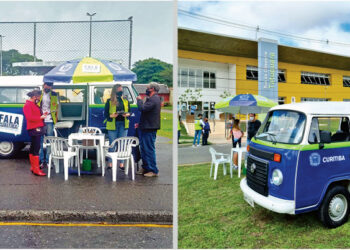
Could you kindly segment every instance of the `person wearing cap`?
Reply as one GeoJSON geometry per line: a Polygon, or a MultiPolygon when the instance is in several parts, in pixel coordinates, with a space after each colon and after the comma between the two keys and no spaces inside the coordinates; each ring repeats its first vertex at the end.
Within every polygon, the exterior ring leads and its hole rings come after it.
{"type": "Polygon", "coordinates": [[[155,145],[157,130],[161,129],[160,128],[160,122],[161,100],[158,94],[160,88],[158,84],[154,82],[151,82],[146,89],[146,94],[147,96],[144,101],[139,95],[137,98],[137,103],[139,111],[141,112],[140,121],[138,125],[139,130],[140,142],[141,156],[143,164],[142,168],[136,174],[142,174],[146,177],[154,177],[158,176],[159,171],[157,167],[155,145]]]}
{"type": "Polygon", "coordinates": [[[41,90],[34,90],[26,94],[29,96],[29,100],[27,100],[23,108],[23,112],[26,120],[26,127],[28,134],[31,138],[31,143],[29,152],[29,156],[31,167],[30,169],[33,174],[40,176],[45,176],[46,174],[40,169],[39,162],[39,153],[41,142],[41,138],[45,131],[45,127],[44,120],[47,116],[47,114],[42,114],[40,109],[37,105],[37,102],[39,102],[41,94],[41,90]]]}
{"type": "MultiPolygon", "coordinates": [[[[52,90],[53,83],[51,82],[44,82],[43,87],[43,91],[41,95],[38,104],[39,108],[40,107],[42,114],[47,114],[47,115],[44,121],[46,125],[47,128],[45,136],[52,136],[54,135],[53,128],[57,121],[58,107],[59,104],[58,99],[58,94],[52,90]]],[[[43,136],[41,139],[40,156],[41,168],[47,167],[47,163],[49,158],[50,150],[50,148],[46,148],[46,154],[44,153],[43,142],[43,136]]]]}

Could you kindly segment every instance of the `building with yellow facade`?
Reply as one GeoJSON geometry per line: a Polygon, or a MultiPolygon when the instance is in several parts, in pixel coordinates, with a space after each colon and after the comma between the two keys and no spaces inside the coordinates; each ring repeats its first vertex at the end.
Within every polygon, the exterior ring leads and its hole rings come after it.
{"type": "MultiPolygon", "coordinates": [[[[189,89],[201,89],[202,96],[196,100],[196,112],[203,112],[205,116],[217,119],[219,114],[214,109],[215,103],[221,100],[222,96],[249,93],[258,95],[258,42],[244,39],[184,29],[178,29],[178,55],[179,59],[178,76],[179,96],[183,95],[189,89]]],[[[280,104],[286,103],[308,101],[350,101],[350,57],[286,46],[278,45],[278,100],[280,104]]]]}

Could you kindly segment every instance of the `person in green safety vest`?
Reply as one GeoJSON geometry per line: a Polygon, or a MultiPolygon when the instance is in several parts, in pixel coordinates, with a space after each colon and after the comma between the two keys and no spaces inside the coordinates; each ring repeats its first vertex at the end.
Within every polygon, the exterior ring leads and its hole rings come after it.
{"type": "Polygon", "coordinates": [[[181,133],[180,130],[181,132],[181,125],[180,124],[181,120],[181,116],[179,114],[178,119],[178,143],[179,145],[179,141],[181,133]]]}
{"type": "MultiPolygon", "coordinates": [[[[121,84],[117,84],[113,86],[111,93],[111,97],[106,101],[104,112],[106,127],[108,133],[109,141],[110,145],[114,140],[118,138],[127,136],[127,132],[129,127],[130,105],[127,99],[123,97],[123,88],[121,84]]],[[[124,161],[121,161],[119,167],[122,170],[124,170],[124,161]]],[[[109,161],[108,168],[112,168],[112,163],[113,162],[109,161]]],[[[116,149],[108,149],[112,152],[116,149]]]]}
{"type": "Polygon", "coordinates": [[[59,97],[58,93],[52,91],[53,82],[44,82],[43,86],[43,90],[38,103],[36,104],[40,107],[42,115],[46,115],[44,122],[46,126],[46,133],[41,138],[41,144],[39,156],[40,156],[40,167],[41,169],[46,167],[49,159],[50,151],[50,147],[48,147],[44,151],[43,144],[43,140],[44,136],[53,136],[54,134],[53,128],[56,123],[58,119],[59,97]]]}
{"type": "Polygon", "coordinates": [[[200,145],[200,139],[201,135],[204,125],[204,123],[202,119],[202,114],[198,114],[198,118],[196,119],[194,123],[195,129],[195,134],[192,147],[196,147],[196,140],[197,142],[197,147],[201,146],[200,145]]]}

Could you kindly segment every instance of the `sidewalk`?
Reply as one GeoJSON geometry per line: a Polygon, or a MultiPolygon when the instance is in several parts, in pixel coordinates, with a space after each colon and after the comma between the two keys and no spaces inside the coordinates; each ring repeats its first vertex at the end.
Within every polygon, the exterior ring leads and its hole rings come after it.
{"type": "Polygon", "coordinates": [[[102,177],[99,168],[97,175],[70,175],[68,181],[64,181],[63,172],[63,161],[60,165],[60,173],[56,174],[53,169],[51,178],[34,176],[30,173],[29,168],[28,152],[22,151],[20,155],[15,159],[0,160],[0,220],[18,220],[59,221],[139,222],[172,223],[172,146],[167,138],[158,137],[156,145],[158,166],[160,170],[160,176],[152,179],[137,175],[134,182],[119,169],[116,183],[112,182],[111,170],[106,170],[106,176],[102,177]]]}

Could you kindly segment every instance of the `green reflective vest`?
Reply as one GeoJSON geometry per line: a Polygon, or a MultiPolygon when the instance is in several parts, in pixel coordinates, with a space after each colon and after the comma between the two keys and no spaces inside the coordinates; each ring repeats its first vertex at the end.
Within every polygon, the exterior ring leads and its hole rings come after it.
{"type": "MultiPolygon", "coordinates": [[[[116,130],[116,124],[115,118],[112,118],[112,121],[105,120],[106,124],[106,129],[109,130],[116,130]]],[[[109,105],[109,113],[110,115],[116,113],[116,105],[112,105],[112,103],[110,100],[109,105]]],[[[127,100],[123,98],[122,99],[124,107],[124,111],[125,113],[129,112],[128,105],[128,100],[127,100]]],[[[129,121],[127,117],[125,117],[125,129],[128,129],[129,127],[129,121]]]]}
{"type": "Polygon", "coordinates": [[[197,121],[196,119],[194,125],[195,123],[195,130],[202,130],[202,129],[201,125],[200,120],[197,119],[197,121]]]}
{"type": "Polygon", "coordinates": [[[179,119],[178,122],[178,130],[181,130],[181,127],[179,119]]]}
{"type": "MultiPolygon", "coordinates": [[[[54,124],[56,124],[57,120],[58,104],[58,94],[54,92],[54,95],[50,90],[50,113],[54,124]]],[[[42,94],[39,101],[37,105],[41,108],[41,103],[43,96],[43,92],[42,94]]]]}

